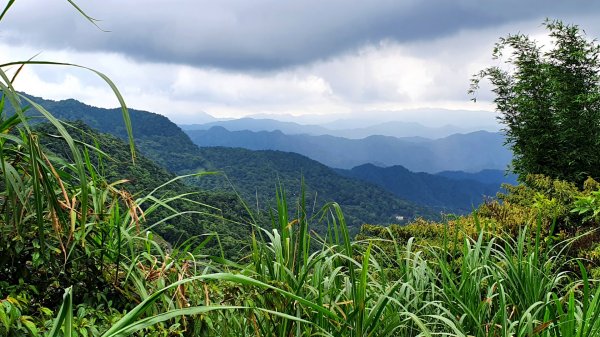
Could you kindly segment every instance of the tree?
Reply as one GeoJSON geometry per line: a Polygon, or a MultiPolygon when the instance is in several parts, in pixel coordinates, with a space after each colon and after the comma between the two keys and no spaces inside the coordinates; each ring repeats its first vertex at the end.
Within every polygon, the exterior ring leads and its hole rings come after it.
{"type": "Polygon", "coordinates": [[[484,69],[473,77],[469,92],[473,94],[478,90],[481,79],[487,79],[492,83],[496,110],[500,113],[498,120],[505,125],[506,143],[511,146],[514,156],[512,171],[523,176],[532,173],[540,173],[551,177],[579,183],[583,182],[587,177],[600,178],[600,152],[598,146],[600,142],[600,67],[599,58],[600,48],[595,40],[589,40],[578,26],[565,24],[560,21],[545,20],[544,25],[552,40],[552,45],[547,48],[524,34],[511,35],[500,39],[493,51],[493,59],[501,61],[506,51],[510,56],[503,62],[508,67],[494,66],[484,69]]]}

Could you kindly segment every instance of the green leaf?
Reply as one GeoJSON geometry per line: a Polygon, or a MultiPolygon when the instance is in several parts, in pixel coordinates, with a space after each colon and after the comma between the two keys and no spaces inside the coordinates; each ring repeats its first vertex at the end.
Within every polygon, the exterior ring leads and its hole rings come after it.
{"type": "MultiPolygon", "coordinates": [[[[10,327],[10,323],[7,315],[5,311],[5,305],[0,305],[0,320],[4,326],[6,332],[7,331],[8,331],[10,327]]],[[[0,304],[4,304],[3,302],[0,304]]]]}
{"type": "Polygon", "coordinates": [[[28,329],[32,336],[38,336],[38,330],[34,323],[31,321],[29,316],[22,316],[20,319],[22,324],[28,329]]]}

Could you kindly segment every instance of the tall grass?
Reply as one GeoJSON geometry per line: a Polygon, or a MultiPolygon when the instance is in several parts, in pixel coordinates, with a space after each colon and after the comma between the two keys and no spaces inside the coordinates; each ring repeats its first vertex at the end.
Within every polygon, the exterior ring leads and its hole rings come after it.
{"type": "MultiPolygon", "coordinates": [[[[569,241],[542,248],[538,230],[532,233],[525,227],[516,238],[482,232],[476,238],[465,236],[459,250],[450,252],[442,247],[415,247],[413,239],[399,243],[393,236],[388,240],[344,241],[346,227],[342,212],[336,204],[330,204],[315,216],[308,216],[300,198],[295,216],[290,219],[285,193],[280,188],[277,209],[273,214],[271,230],[257,226],[247,263],[206,263],[203,268],[184,275],[176,280],[163,275],[161,286],[147,294],[142,302],[102,336],[110,336],[137,331],[152,332],[154,324],[186,324],[183,331],[189,335],[300,336],[596,336],[600,328],[598,302],[600,291],[581,263],[579,272],[565,272],[563,267],[568,262],[563,254],[569,241]],[[339,232],[338,236],[320,238],[310,233],[311,222],[328,219],[332,233],[339,232]],[[185,301],[181,302],[177,294],[185,294],[185,301]]],[[[173,261],[179,273],[186,260],[173,261]]]]}
{"type": "MultiPolygon", "coordinates": [[[[279,190],[278,206],[270,230],[257,226],[248,263],[233,267],[230,263],[221,267],[210,265],[174,282],[165,272],[154,281],[161,280],[161,288],[143,295],[144,300],[102,336],[111,336],[143,329],[150,329],[154,324],[186,315],[189,329],[197,328],[196,332],[224,335],[290,336],[332,336],[429,335],[443,327],[459,332],[452,322],[442,317],[448,312],[435,301],[430,282],[434,281],[421,254],[412,252],[410,246],[403,248],[402,259],[406,267],[401,279],[391,279],[385,266],[389,257],[373,243],[353,242],[347,237],[347,228],[339,206],[332,204],[322,210],[329,218],[333,230],[342,233],[337,239],[315,238],[309,233],[310,221],[322,218],[323,213],[309,219],[305,206],[301,203],[294,219],[289,220],[287,206],[283,191],[279,190]],[[217,283],[213,293],[206,290],[212,281],[217,283]],[[184,303],[178,302],[177,294],[186,293],[184,303]]],[[[140,282],[144,279],[137,267],[130,270],[131,276],[140,282]]],[[[172,266],[161,269],[175,268],[180,271],[185,262],[171,260],[172,266]]],[[[68,320],[57,320],[56,324],[68,325],[68,320]]],[[[148,285],[140,284],[137,291],[146,289],[148,285]]],[[[137,259],[151,258],[150,254],[137,259]]]]}
{"type": "MultiPolygon", "coordinates": [[[[63,124],[43,107],[19,92],[12,84],[24,67],[44,65],[78,67],[92,71],[109,85],[121,105],[124,120],[129,136],[132,160],[135,156],[129,114],[123,98],[114,83],[104,74],[95,70],[78,65],[47,61],[30,60],[0,63],[0,168],[3,174],[0,215],[3,223],[12,225],[12,237],[18,240],[26,239],[25,233],[32,227],[36,229],[37,250],[33,252],[35,263],[46,263],[51,257],[48,253],[55,249],[61,249],[66,267],[76,239],[83,242],[83,237],[75,238],[76,226],[83,227],[88,226],[88,215],[93,214],[104,214],[101,203],[93,204],[93,196],[90,195],[99,185],[94,176],[90,178],[86,170],[90,163],[85,161],[80,148],[75,143],[63,124]],[[59,135],[65,140],[73,159],[73,163],[62,163],[61,167],[57,167],[58,162],[41,148],[39,137],[30,125],[26,110],[34,110],[55,127],[59,135]],[[53,231],[57,236],[60,247],[47,246],[51,231],[46,230],[48,218],[53,225],[53,231]],[[12,109],[5,109],[8,105],[12,109]]],[[[8,0],[0,16],[0,21],[16,2],[8,0]]],[[[93,21],[72,0],[67,1],[88,20],[93,21]]],[[[116,191],[106,188],[104,193],[112,193],[116,191]]],[[[6,237],[11,233],[3,233],[6,237]]]]}

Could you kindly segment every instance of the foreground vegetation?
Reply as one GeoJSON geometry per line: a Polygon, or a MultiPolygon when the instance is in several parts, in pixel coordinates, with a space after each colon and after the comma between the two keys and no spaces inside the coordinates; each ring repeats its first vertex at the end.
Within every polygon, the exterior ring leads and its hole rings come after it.
{"type": "MultiPolygon", "coordinates": [[[[530,176],[524,185],[511,187],[501,202],[491,200],[473,215],[436,223],[422,222],[403,227],[364,227],[357,241],[352,239],[340,206],[331,203],[311,217],[303,192],[289,202],[283,189],[277,190],[277,208],[271,211],[271,223],[250,222],[252,237],[247,247],[239,247],[241,259],[232,261],[205,249],[220,237],[209,234],[171,247],[152,231],[170,221],[202,210],[182,211],[173,206],[194,194],[160,194],[178,179],[132,195],[127,190],[129,182],[108,180],[100,173],[116,159],[90,146],[104,144],[91,138],[70,136],[78,132],[93,134],[82,125],[74,131],[47,113],[51,126],[31,128],[23,116],[2,114],[1,151],[3,177],[0,228],[0,333],[4,336],[209,336],[433,336],[593,336],[600,330],[599,288],[593,278],[597,239],[586,231],[597,224],[599,185],[590,179],[582,190],[573,184],[540,176],[530,176]],[[50,128],[65,145],[42,141],[50,128]],[[317,236],[311,228],[326,227],[326,235],[317,236]]],[[[44,110],[16,93],[5,90],[2,101],[44,110]]]]}
{"type": "MultiPolygon", "coordinates": [[[[535,176],[539,189],[516,187],[502,204],[491,203],[475,215],[438,224],[432,223],[390,228],[365,226],[360,240],[351,240],[341,209],[335,204],[330,204],[316,217],[308,218],[303,198],[288,202],[282,189],[277,191],[278,208],[272,211],[271,229],[254,226],[252,243],[243,259],[235,262],[203,254],[203,244],[165,248],[147,229],[152,225],[143,220],[155,209],[168,206],[170,201],[148,198],[127,199],[116,186],[93,177],[88,193],[92,211],[83,226],[78,223],[82,215],[66,207],[70,221],[53,221],[52,208],[38,225],[34,206],[22,210],[26,215],[16,227],[3,216],[1,224],[2,267],[0,329],[3,336],[119,336],[133,334],[144,336],[313,336],[556,336],[593,336],[600,332],[600,289],[588,274],[589,260],[575,258],[591,235],[568,233],[570,224],[595,220],[597,189],[587,192],[571,189],[572,185],[535,176]],[[325,222],[330,230],[325,238],[311,235],[310,228],[317,222],[325,222]],[[573,199],[578,212],[570,212],[569,203],[556,199],[557,194],[573,199]],[[501,220],[510,223],[519,218],[530,224],[503,227],[501,220]],[[297,207],[293,217],[288,218],[288,205],[297,207]],[[534,200],[524,199],[531,193],[538,193],[534,200]],[[504,208],[493,213],[494,206],[504,208]]],[[[53,190],[59,203],[82,204],[82,190],[65,178],[53,190]]],[[[65,167],[51,169],[60,177],[69,170],[65,167]]],[[[31,191],[20,196],[35,200],[31,191]]]]}
{"type": "MultiPolygon", "coordinates": [[[[154,232],[179,218],[207,212],[191,191],[161,194],[181,178],[174,178],[132,195],[129,181],[105,176],[103,167],[117,159],[95,148],[102,142],[72,136],[73,131],[29,97],[16,91],[12,84],[22,66],[49,62],[25,61],[0,65],[0,171],[0,336],[16,336],[344,336],[595,336],[600,334],[600,288],[595,280],[598,243],[595,232],[600,212],[600,188],[594,180],[587,180],[584,187],[542,176],[529,176],[522,186],[511,187],[500,201],[491,201],[469,217],[451,218],[441,223],[419,223],[403,227],[366,226],[356,241],[351,236],[340,206],[329,203],[312,216],[303,191],[289,202],[282,187],[276,190],[277,207],[270,211],[270,225],[249,217],[251,238],[247,247],[239,247],[241,259],[230,260],[206,247],[222,238],[209,232],[171,246],[154,232]],[[33,129],[25,110],[36,110],[52,125],[33,129]],[[65,144],[59,150],[41,138],[50,132],[65,144]],[[181,211],[181,201],[202,207],[181,211]],[[311,228],[325,228],[324,235],[316,235],[311,228]]],[[[133,136],[127,108],[116,87],[102,74],[98,73],[113,89],[121,105],[128,137],[133,136]]],[[[130,140],[131,162],[135,161],[134,144],[130,140]]],[[[13,3],[9,0],[0,20],[13,3]]]]}

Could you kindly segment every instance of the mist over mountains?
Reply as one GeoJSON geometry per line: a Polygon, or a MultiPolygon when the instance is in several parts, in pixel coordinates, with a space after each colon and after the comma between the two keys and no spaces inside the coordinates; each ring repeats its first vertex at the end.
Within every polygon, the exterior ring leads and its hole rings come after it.
{"type": "Polygon", "coordinates": [[[457,171],[476,172],[487,169],[505,170],[512,157],[512,153],[504,145],[504,136],[500,133],[481,131],[464,134],[455,134],[444,138],[432,140],[420,137],[407,137],[403,138],[375,135],[360,139],[351,139],[326,135],[317,136],[305,135],[289,135],[279,131],[230,131],[222,127],[213,127],[207,130],[186,130],[192,141],[199,146],[214,146],[237,147],[253,150],[276,150],[299,153],[331,167],[349,169],[353,167],[368,163],[383,167],[397,165],[401,165],[412,171],[434,173],[445,171],[457,171]]]}
{"type": "Polygon", "coordinates": [[[327,126],[308,124],[301,124],[293,122],[287,122],[271,119],[240,118],[232,120],[214,121],[202,124],[191,124],[179,125],[184,131],[203,130],[208,130],[215,126],[222,127],[230,131],[243,131],[245,130],[257,132],[262,131],[280,131],[285,134],[292,135],[298,135],[302,134],[311,135],[328,135],[352,139],[359,139],[368,137],[374,135],[378,135],[396,137],[421,137],[433,139],[442,138],[458,133],[467,133],[470,129],[451,125],[447,125],[439,127],[428,127],[418,123],[412,122],[393,121],[374,124],[367,126],[353,128],[354,122],[337,121],[332,123],[328,123],[327,126]],[[335,128],[336,124],[347,125],[347,128],[335,128]]]}
{"type": "MultiPolygon", "coordinates": [[[[326,114],[307,114],[297,115],[268,113],[251,115],[245,117],[255,119],[269,119],[306,125],[318,125],[331,130],[356,129],[391,122],[415,123],[432,128],[443,127],[447,125],[454,125],[469,132],[483,130],[495,132],[501,129],[494,112],[487,111],[446,109],[440,108],[418,108],[416,109],[390,110],[362,110],[345,113],[326,114]]],[[[207,122],[194,121],[193,123],[201,124],[207,122]]]]}
{"type": "Polygon", "coordinates": [[[487,198],[494,197],[504,183],[515,184],[517,179],[516,175],[506,175],[505,171],[512,158],[512,153],[504,145],[505,139],[502,133],[483,130],[472,131],[469,126],[463,127],[447,125],[437,127],[425,126],[415,122],[391,121],[380,123],[356,119],[348,119],[319,124],[304,124],[267,118],[239,118],[241,119],[214,121],[209,123],[180,126],[199,147],[241,148],[254,151],[276,150],[301,154],[335,169],[337,174],[376,185],[400,198],[431,207],[439,212],[468,213],[487,198]]]}
{"type": "Polygon", "coordinates": [[[409,112],[403,112],[406,118],[399,112],[397,117],[390,113],[375,113],[367,119],[363,116],[341,115],[346,118],[328,120],[323,117],[299,116],[295,117],[285,116],[274,116],[270,115],[246,117],[237,119],[217,119],[205,113],[200,114],[196,124],[182,124],[178,125],[184,130],[207,130],[215,126],[220,126],[230,131],[280,131],[289,135],[305,134],[310,135],[328,135],[352,139],[360,139],[375,135],[389,136],[401,138],[406,137],[420,137],[432,139],[437,139],[460,133],[467,133],[479,131],[499,132],[499,125],[487,119],[491,116],[485,116],[486,112],[448,111],[437,111],[439,122],[427,126],[421,123],[421,119],[432,119],[433,110],[413,110],[425,116],[420,118],[414,116],[410,116],[409,112]],[[447,116],[462,115],[475,115],[478,123],[455,125],[447,116]],[[449,122],[441,125],[440,121],[449,122]]]}

